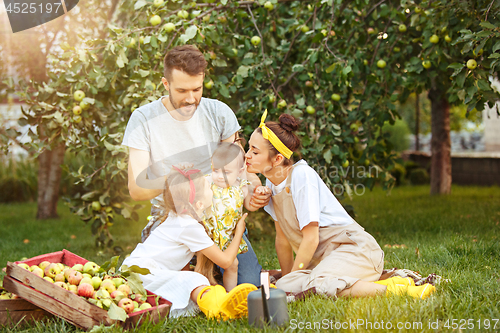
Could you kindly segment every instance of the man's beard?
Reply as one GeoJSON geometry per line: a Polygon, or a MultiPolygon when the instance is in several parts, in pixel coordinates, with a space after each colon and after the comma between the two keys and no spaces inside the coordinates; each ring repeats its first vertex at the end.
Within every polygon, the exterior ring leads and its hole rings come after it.
{"type": "Polygon", "coordinates": [[[195,100],[195,103],[190,104],[186,103],[178,104],[173,101],[172,95],[169,91],[169,98],[170,102],[176,111],[182,116],[188,116],[193,114],[196,110],[199,104],[199,101],[195,100]],[[193,110],[192,106],[193,107],[195,108],[193,110]]]}

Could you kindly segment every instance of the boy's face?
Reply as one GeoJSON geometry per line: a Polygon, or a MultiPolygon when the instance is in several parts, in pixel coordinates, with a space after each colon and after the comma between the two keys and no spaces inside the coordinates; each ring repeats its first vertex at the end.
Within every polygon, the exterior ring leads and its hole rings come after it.
{"type": "Polygon", "coordinates": [[[237,178],[241,175],[244,170],[244,163],[239,159],[243,159],[242,158],[241,154],[237,154],[239,155],[232,161],[230,163],[219,169],[212,169],[212,175],[213,181],[217,186],[222,188],[226,188],[235,184],[237,178]]]}

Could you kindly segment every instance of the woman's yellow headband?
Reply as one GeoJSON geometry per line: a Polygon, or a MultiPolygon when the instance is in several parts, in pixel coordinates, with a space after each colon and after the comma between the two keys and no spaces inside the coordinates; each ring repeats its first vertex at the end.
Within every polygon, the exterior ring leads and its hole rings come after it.
{"type": "Polygon", "coordinates": [[[282,155],[288,159],[292,156],[293,152],[281,142],[281,141],[272,130],[269,129],[265,124],[265,120],[267,116],[267,108],[262,116],[261,121],[259,128],[261,128],[263,137],[271,142],[271,143],[282,155]]]}

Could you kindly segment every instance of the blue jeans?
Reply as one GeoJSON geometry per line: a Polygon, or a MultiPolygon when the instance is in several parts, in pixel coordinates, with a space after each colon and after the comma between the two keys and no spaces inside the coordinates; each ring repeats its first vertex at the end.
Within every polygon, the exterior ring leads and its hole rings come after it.
{"type": "MultiPolygon", "coordinates": [[[[237,284],[248,283],[258,286],[260,285],[260,274],[262,267],[259,263],[255,253],[247,237],[247,230],[244,231],[243,238],[248,246],[248,251],[237,255],[238,263],[238,280],[237,284]]],[[[219,268],[222,274],[224,273],[224,269],[220,267],[219,268]]]]}

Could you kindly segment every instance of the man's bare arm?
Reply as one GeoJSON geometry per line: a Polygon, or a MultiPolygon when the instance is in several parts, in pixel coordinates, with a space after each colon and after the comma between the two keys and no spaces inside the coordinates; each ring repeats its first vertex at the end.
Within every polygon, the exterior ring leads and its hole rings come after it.
{"type": "Polygon", "coordinates": [[[136,201],[149,200],[161,194],[163,190],[165,180],[164,177],[160,177],[154,180],[147,179],[147,169],[149,165],[149,152],[132,148],[130,148],[129,151],[128,180],[128,187],[131,198],[136,201]]]}

